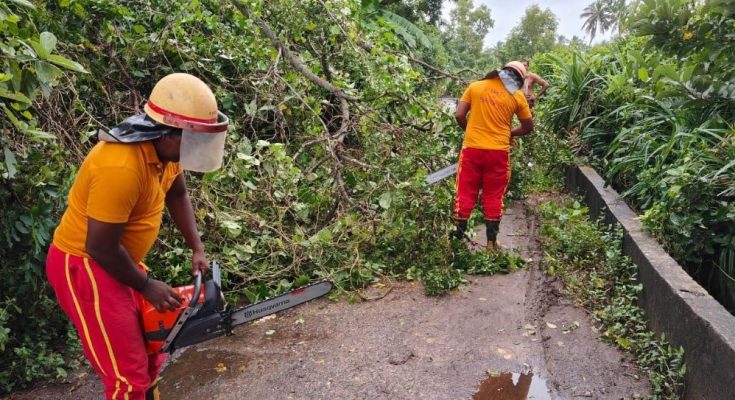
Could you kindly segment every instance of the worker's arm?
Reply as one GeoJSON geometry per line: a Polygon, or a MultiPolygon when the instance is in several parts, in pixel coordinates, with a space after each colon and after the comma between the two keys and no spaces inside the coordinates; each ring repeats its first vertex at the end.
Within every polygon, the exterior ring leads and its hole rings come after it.
{"type": "Polygon", "coordinates": [[[527,135],[533,131],[534,127],[533,118],[527,119],[519,119],[521,125],[511,130],[511,137],[517,137],[527,135]]]}
{"type": "Polygon", "coordinates": [[[126,223],[106,223],[88,217],[86,245],[86,252],[109,274],[118,281],[139,291],[158,311],[173,310],[181,304],[178,295],[166,283],[156,280],[147,278],[146,274],[137,267],[126,250],[121,243],[121,237],[126,223]]]}
{"type": "Polygon", "coordinates": [[[471,104],[463,101],[459,101],[455,113],[455,118],[458,123],[463,130],[466,130],[467,124],[467,115],[470,110],[471,104]]]}
{"type": "Polygon", "coordinates": [[[193,251],[192,262],[192,275],[199,271],[204,275],[208,269],[208,263],[199,234],[192,205],[186,186],[184,174],[179,174],[175,179],[165,198],[166,205],[173,220],[183,235],[187,244],[193,251]]]}
{"type": "Polygon", "coordinates": [[[535,74],[535,79],[537,84],[541,86],[541,90],[537,96],[535,97],[539,98],[543,95],[549,87],[549,83],[539,76],[535,74]]]}

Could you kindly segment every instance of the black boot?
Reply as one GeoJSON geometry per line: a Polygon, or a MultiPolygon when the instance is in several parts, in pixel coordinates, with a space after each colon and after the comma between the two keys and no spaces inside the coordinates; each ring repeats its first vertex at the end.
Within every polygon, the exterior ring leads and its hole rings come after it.
{"type": "Polygon", "coordinates": [[[487,243],[486,248],[488,252],[493,252],[499,249],[499,245],[497,240],[497,236],[499,232],[500,221],[485,220],[486,230],[487,243]]]}
{"type": "Polygon", "coordinates": [[[456,228],[454,232],[453,237],[456,239],[463,239],[465,236],[465,232],[467,228],[468,224],[468,220],[456,220],[456,228]]]}
{"type": "Polygon", "coordinates": [[[158,387],[158,380],[156,380],[152,386],[151,385],[147,391],[146,390],[145,400],[158,400],[160,399],[160,395],[158,387]]]}

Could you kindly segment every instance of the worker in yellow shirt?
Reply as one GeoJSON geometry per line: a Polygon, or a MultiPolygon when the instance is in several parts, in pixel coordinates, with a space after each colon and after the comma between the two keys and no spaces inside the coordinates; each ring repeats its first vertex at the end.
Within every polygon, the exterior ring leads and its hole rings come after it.
{"type": "Polygon", "coordinates": [[[460,154],[457,173],[457,194],[454,207],[454,216],[457,226],[455,233],[456,238],[462,238],[467,228],[467,222],[482,190],[482,203],[487,235],[487,250],[491,252],[499,248],[497,237],[503,210],[503,200],[510,178],[510,168],[509,155],[512,138],[525,135],[532,132],[534,126],[531,112],[521,88],[527,71],[521,62],[513,61],[508,63],[500,70],[493,71],[487,74],[484,79],[473,83],[467,88],[456,108],[455,118],[465,132],[463,147],[460,154]],[[512,129],[513,115],[518,117],[521,126],[512,129]]]}
{"type": "Polygon", "coordinates": [[[192,273],[206,273],[208,262],[200,239],[182,169],[205,172],[219,168],[222,161],[228,118],[218,110],[215,96],[206,84],[192,75],[177,73],[162,78],[154,87],[142,113],[128,118],[108,132],[100,132],[100,140],[87,155],[78,172],[68,197],[68,206],[55,233],[46,261],[46,272],[61,307],[75,325],[87,359],[104,382],[106,399],[142,400],[156,397],[155,382],[164,357],[160,354],[147,354],[140,319],[139,302],[144,298],[160,311],[175,309],[182,301],[167,283],[150,278],[142,262],[158,236],[164,205],[192,251],[192,273]]]}

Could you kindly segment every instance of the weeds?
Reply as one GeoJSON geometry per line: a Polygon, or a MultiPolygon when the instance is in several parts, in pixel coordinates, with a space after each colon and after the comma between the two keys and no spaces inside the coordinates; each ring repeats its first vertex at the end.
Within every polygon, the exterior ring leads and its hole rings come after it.
{"type": "Polygon", "coordinates": [[[638,297],[642,290],[642,285],[637,281],[635,265],[622,254],[622,234],[620,228],[607,228],[589,221],[587,209],[577,202],[568,200],[560,202],[549,202],[542,204],[539,211],[542,218],[541,237],[547,252],[544,263],[548,274],[559,277],[563,281],[565,289],[582,305],[589,310],[604,339],[635,355],[640,368],[647,373],[652,386],[654,399],[679,399],[683,393],[686,370],[682,347],[674,350],[663,335],[659,337],[648,330],[644,312],[637,304],[638,297]]]}

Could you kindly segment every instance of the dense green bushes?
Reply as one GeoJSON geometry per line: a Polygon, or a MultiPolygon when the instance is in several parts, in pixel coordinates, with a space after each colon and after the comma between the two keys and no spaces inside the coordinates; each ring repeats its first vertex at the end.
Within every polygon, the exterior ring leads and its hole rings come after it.
{"type": "Polygon", "coordinates": [[[735,219],[735,141],[733,101],[735,97],[735,41],[725,33],[735,26],[734,2],[722,0],[702,3],[658,1],[641,2],[630,22],[635,35],[595,49],[586,54],[564,51],[545,57],[547,72],[557,89],[550,94],[547,112],[549,127],[566,133],[575,148],[603,170],[609,183],[618,188],[642,212],[645,226],[655,234],[673,256],[700,282],[731,310],[735,310],[735,219]]]}
{"type": "Polygon", "coordinates": [[[0,204],[4,205],[0,218],[0,280],[2,284],[0,300],[0,392],[8,391],[18,384],[26,384],[40,377],[64,378],[66,363],[62,356],[65,349],[78,350],[74,336],[67,336],[69,322],[58,310],[45,277],[44,268],[45,253],[57,218],[55,211],[64,204],[69,169],[64,166],[64,155],[54,135],[41,131],[38,114],[32,105],[50,97],[54,87],[58,85],[67,71],[85,72],[80,65],[58,54],[63,46],[52,33],[38,28],[36,24],[37,10],[29,3],[18,1],[0,5],[0,116],[0,146],[2,150],[0,157],[0,204]]]}

